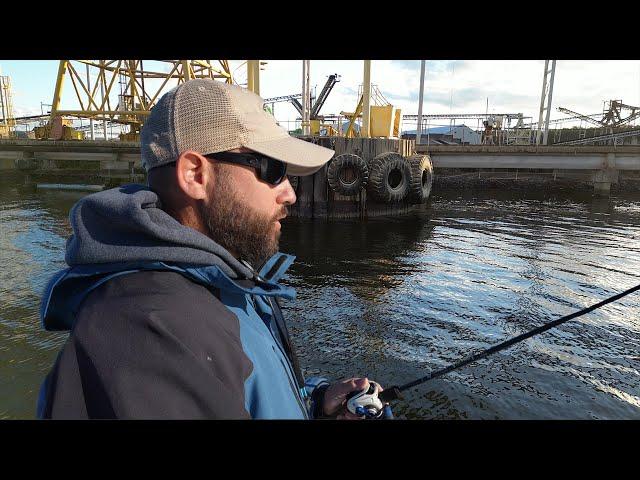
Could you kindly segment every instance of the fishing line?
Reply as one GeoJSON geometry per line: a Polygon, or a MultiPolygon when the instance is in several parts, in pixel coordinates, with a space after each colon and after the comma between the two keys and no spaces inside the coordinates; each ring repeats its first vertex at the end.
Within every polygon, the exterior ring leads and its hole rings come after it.
{"type": "Polygon", "coordinates": [[[461,368],[471,363],[503,350],[517,343],[562,324],[568,321],[591,312],[596,309],[622,298],[640,289],[640,284],[591,306],[574,313],[549,322],[528,332],[519,335],[480,352],[473,354],[462,359],[456,363],[442,369],[434,371],[423,377],[412,382],[399,386],[394,386],[387,388],[378,394],[379,399],[384,402],[388,402],[400,398],[400,392],[434,379],[461,368]]]}

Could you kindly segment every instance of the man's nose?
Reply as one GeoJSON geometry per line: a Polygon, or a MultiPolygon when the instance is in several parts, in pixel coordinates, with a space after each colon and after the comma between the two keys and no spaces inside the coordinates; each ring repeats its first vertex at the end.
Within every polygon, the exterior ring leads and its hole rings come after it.
{"type": "Polygon", "coordinates": [[[288,177],[283,180],[279,186],[280,188],[277,199],[278,203],[286,205],[291,205],[295,203],[297,199],[295,192],[289,181],[288,177]]]}

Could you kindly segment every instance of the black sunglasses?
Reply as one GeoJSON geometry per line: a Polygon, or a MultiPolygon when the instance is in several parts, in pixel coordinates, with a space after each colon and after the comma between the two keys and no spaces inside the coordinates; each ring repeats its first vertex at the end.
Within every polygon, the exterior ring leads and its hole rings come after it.
{"type": "Polygon", "coordinates": [[[287,164],[278,160],[272,158],[255,152],[248,153],[230,152],[219,152],[217,153],[203,155],[207,158],[223,162],[248,166],[254,168],[260,180],[273,185],[278,185],[286,178],[287,164]]]}

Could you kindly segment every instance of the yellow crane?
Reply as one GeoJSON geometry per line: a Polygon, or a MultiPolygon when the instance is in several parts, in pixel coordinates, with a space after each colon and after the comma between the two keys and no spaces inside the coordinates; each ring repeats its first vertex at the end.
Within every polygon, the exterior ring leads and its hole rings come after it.
{"type": "Polygon", "coordinates": [[[12,91],[11,86],[11,78],[8,76],[0,76],[0,138],[5,137],[12,137],[15,127],[15,119],[13,113],[12,91]]]}
{"type": "MultiPolygon", "coordinates": [[[[61,119],[65,117],[87,118],[91,121],[118,123],[129,126],[129,132],[119,136],[123,140],[138,140],[140,129],[151,109],[167,86],[171,87],[194,78],[212,78],[229,83],[233,82],[228,60],[189,60],[162,60],[154,61],[132,60],[60,60],[52,104],[49,125],[36,134],[41,138],[65,139],[74,138],[82,138],[80,132],[76,132],[61,119]],[[79,109],[66,110],[61,107],[63,98],[63,88],[67,79],[71,83],[79,109]],[[148,64],[152,68],[145,68],[144,61],[148,64]]],[[[253,74],[252,78],[258,87],[257,74],[253,74]]]]}

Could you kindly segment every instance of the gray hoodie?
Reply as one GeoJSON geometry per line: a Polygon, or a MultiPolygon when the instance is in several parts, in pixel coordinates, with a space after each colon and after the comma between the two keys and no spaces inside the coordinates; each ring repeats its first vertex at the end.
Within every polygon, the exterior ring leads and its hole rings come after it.
{"type": "Polygon", "coordinates": [[[158,195],[145,186],[137,184],[130,184],[107,190],[84,197],[71,210],[70,219],[74,234],[67,241],[65,260],[69,266],[92,264],[137,261],[143,260],[182,263],[197,265],[216,265],[231,278],[253,278],[251,270],[236,259],[225,249],[207,236],[191,228],[184,226],[161,209],[161,203],[158,195]]]}
{"type": "Polygon", "coordinates": [[[127,185],[85,197],[74,206],[70,215],[74,233],[67,245],[66,261],[71,266],[52,278],[43,297],[40,316],[47,330],[70,330],[70,335],[40,391],[37,410],[41,418],[308,418],[304,380],[276,297],[294,298],[294,289],[277,283],[295,257],[278,253],[266,262],[260,278],[207,236],[183,226],[160,208],[158,196],[143,185],[127,185]]]}

